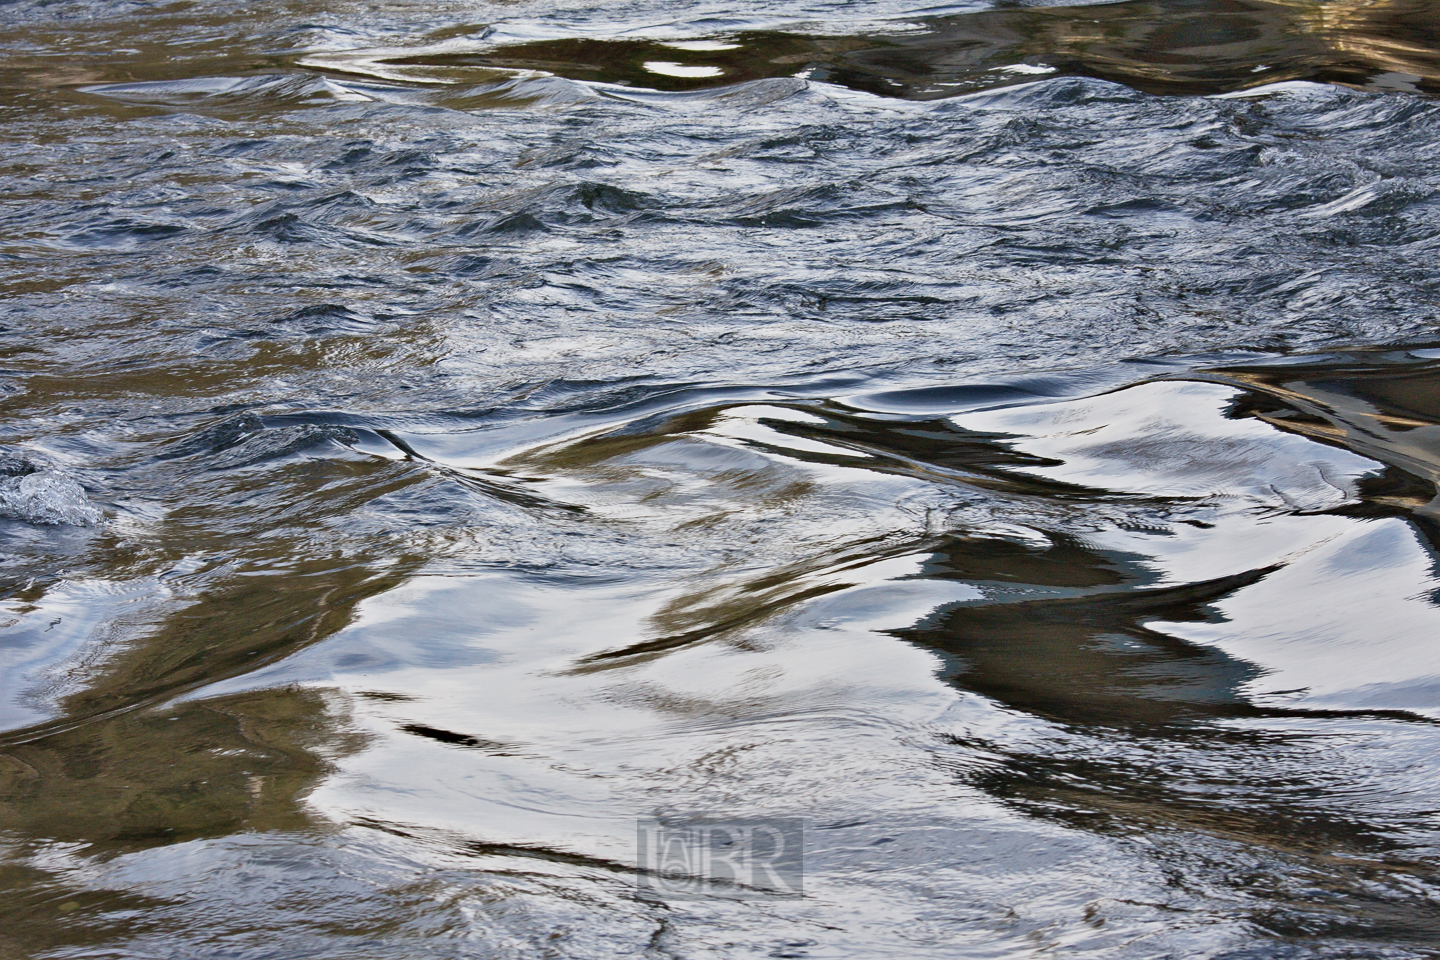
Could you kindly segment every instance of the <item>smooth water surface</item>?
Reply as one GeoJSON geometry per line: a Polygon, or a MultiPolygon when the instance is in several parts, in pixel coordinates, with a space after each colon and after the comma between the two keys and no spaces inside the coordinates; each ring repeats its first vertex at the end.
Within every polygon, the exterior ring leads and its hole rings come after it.
{"type": "Polygon", "coordinates": [[[387,4],[54,2],[0,4],[0,406],[0,955],[7,957],[1025,957],[1440,957],[1440,99],[1440,5],[1419,0],[1139,0],[1079,7],[783,0],[387,4]],[[636,819],[804,817],[805,899],[645,901],[635,897],[636,819]]]}

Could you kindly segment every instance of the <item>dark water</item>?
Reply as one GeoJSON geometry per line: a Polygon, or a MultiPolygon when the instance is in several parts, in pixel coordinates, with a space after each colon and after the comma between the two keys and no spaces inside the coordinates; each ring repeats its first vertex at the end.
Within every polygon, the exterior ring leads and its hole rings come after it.
{"type": "Polygon", "coordinates": [[[11,3],[1,5],[0,419],[0,957],[1440,957],[1440,122],[1440,6],[1429,2],[1163,2],[1064,7],[802,3],[11,3]],[[804,900],[657,902],[634,898],[637,817],[804,817],[808,832],[804,900]]]}

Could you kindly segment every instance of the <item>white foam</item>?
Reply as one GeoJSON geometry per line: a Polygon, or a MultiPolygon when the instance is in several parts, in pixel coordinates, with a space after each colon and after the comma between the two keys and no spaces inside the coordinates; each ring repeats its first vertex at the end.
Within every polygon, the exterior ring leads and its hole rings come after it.
{"type": "Polygon", "coordinates": [[[87,526],[103,520],[103,513],[89,502],[81,486],[73,479],[55,472],[43,471],[20,477],[11,477],[0,480],[0,516],[41,524],[87,526]]]}

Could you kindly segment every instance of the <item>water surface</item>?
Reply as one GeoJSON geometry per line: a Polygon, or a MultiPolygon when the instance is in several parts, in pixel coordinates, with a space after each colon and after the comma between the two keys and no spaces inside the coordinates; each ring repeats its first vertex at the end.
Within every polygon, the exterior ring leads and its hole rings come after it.
{"type": "Polygon", "coordinates": [[[1255,2],[917,8],[892,3],[316,5],[13,3],[0,8],[0,225],[0,607],[0,955],[22,957],[1018,957],[1424,957],[1437,955],[1440,384],[1435,4],[1255,2]],[[809,836],[803,901],[658,901],[634,898],[637,817],[805,817],[809,836]]]}

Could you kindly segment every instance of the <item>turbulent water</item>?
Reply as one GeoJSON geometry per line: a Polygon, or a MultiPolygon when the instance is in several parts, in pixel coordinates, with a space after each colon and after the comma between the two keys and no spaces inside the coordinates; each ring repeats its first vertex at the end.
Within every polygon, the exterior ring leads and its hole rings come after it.
{"type": "Polygon", "coordinates": [[[1440,6],[1428,0],[1139,0],[1082,7],[794,0],[240,3],[11,0],[0,8],[0,922],[0,956],[57,958],[866,957],[1440,958],[1440,99],[1440,6]],[[803,820],[803,899],[636,897],[637,819],[803,820]]]}

